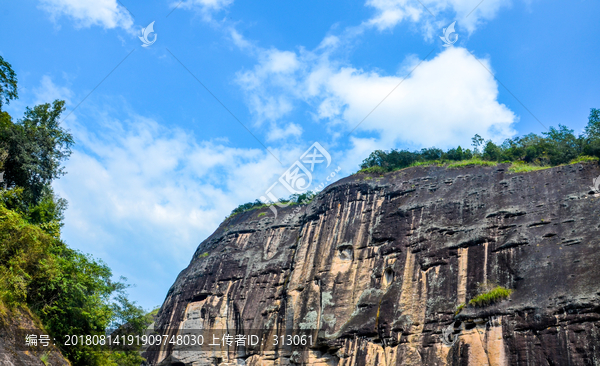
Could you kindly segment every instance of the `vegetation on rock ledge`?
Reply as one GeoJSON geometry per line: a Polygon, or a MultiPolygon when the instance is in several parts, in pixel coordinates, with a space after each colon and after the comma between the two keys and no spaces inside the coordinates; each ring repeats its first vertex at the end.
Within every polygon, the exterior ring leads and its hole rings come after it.
{"type": "Polygon", "coordinates": [[[505,140],[502,144],[498,145],[491,141],[484,142],[482,136],[476,135],[472,138],[472,149],[464,149],[460,146],[444,151],[434,147],[414,151],[393,149],[389,151],[377,150],[371,153],[362,163],[358,173],[375,174],[380,174],[414,166],[446,165],[450,168],[474,165],[487,165],[492,166],[498,163],[513,163],[510,172],[526,172],[564,164],[595,161],[600,157],[600,109],[592,108],[588,119],[588,123],[583,133],[578,136],[574,136],[574,131],[560,124],[558,129],[551,127],[548,132],[543,132],[541,136],[533,133],[520,137],[505,140]]]}
{"type": "Polygon", "coordinates": [[[481,286],[479,294],[473,298],[466,304],[463,303],[457,306],[455,313],[455,316],[459,314],[466,306],[473,307],[484,307],[490,305],[507,298],[513,293],[513,290],[494,284],[489,283],[481,286]]]}
{"type": "MultiPolygon", "coordinates": [[[[281,207],[298,205],[310,203],[316,195],[316,193],[312,191],[308,191],[301,194],[293,194],[287,199],[281,199],[277,202],[281,205],[281,207]]],[[[235,208],[231,213],[226,219],[230,218],[238,214],[245,212],[268,207],[273,204],[266,204],[257,199],[253,202],[242,204],[235,208]]],[[[262,212],[258,217],[264,216],[262,212]]]]}
{"type": "Polygon", "coordinates": [[[497,286],[487,291],[482,293],[481,293],[474,298],[469,301],[468,304],[470,306],[477,307],[481,307],[489,305],[501,300],[507,298],[512,294],[513,290],[505,288],[501,286],[497,286]]]}

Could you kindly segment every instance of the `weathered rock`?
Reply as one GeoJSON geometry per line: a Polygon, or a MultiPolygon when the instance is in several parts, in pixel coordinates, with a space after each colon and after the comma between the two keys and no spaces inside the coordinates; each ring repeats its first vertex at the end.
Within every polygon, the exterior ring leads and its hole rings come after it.
{"type": "Polygon", "coordinates": [[[0,366],[43,366],[47,365],[58,366],[69,366],[70,364],[55,346],[41,347],[43,346],[27,349],[23,343],[24,332],[32,331],[32,333],[48,334],[42,330],[42,327],[38,319],[26,308],[7,309],[3,307],[0,311],[0,366]]]}
{"type": "Polygon", "coordinates": [[[210,353],[180,352],[167,345],[148,353],[150,363],[168,365],[285,365],[297,362],[318,365],[600,365],[600,195],[589,192],[592,179],[600,174],[597,164],[576,164],[534,172],[510,174],[506,165],[452,169],[437,167],[415,167],[381,176],[352,175],[328,187],[308,206],[281,208],[276,220],[268,209],[245,212],[227,220],[199,246],[189,266],[178,276],[162,307],[155,327],[176,335],[180,328],[228,329],[235,334],[250,329],[269,329],[281,335],[280,329],[313,329],[317,341],[300,360],[291,350],[210,353]],[[481,283],[495,283],[514,290],[509,299],[481,308],[466,307],[455,317],[456,307],[475,296],[481,283]]]}

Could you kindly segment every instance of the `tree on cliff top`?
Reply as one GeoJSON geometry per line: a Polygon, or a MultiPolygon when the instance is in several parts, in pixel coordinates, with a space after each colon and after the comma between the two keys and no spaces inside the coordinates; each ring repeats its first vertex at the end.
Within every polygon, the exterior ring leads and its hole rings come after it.
{"type": "Polygon", "coordinates": [[[600,109],[592,108],[588,119],[588,123],[583,134],[575,136],[574,131],[560,124],[558,128],[552,127],[546,132],[542,132],[542,136],[532,133],[524,136],[507,139],[499,146],[490,140],[486,142],[478,135],[472,138],[473,150],[468,149],[464,150],[460,146],[446,151],[432,147],[417,151],[399,150],[393,149],[389,151],[375,150],[362,162],[361,169],[365,172],[381,172],[397,170],[421,163],[434,161],[440,163],[451,161],[467,160],[473,158],[494,162],[522,162],[542,166],[554,166],[568,163],[581,156],[591,156],[600,158],[600,109]]]}

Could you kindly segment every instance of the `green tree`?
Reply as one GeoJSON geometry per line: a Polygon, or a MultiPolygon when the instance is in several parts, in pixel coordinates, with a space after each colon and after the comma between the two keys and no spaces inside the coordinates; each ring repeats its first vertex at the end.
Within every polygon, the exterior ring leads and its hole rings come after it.
{"type": "Polygon", "coordinates": [[[579,142],[573,133],[573,130],[559,124],[559,130],[551,126],[548,132],[542,132],[546,137],[545,146],[546,154],[548,157],[550,165],[556,165],[568,163],[575,158],[581,153],[581,147],[579,142]]]}
{"type": "Polygon", "coordinates": [[[484,141],[484,140],[480,135],[476,134],[475,134],[473,138],[470,140],[472,140],[473,152],[474,155],[478,155],[480,152],[480,147],[483,145],[484,141]]]}
{"type": "Polygon", "coordinates": [[[431,148],[423,148],[420,153],[421,158],[425,161],[432,160],[440,160],[443,158],[443,154],[444,154],[443,150],[438,148],[433,147],[431,148]]]}
{"type": "Polygon", "coordinates": [[[600,138],[600,109],[592,108],[589,115],[588,120],[588,124],[585,129],[585,132],[588,138],[600,138]]]}
{"type": "Polygon", "coordinates": [[[584,154],[592,156],[600,157],[600,109],[592,108],[589,115],[588,119],[588,123],[585,129],[585,142],[583,148],[584,154]]]}
{"type": "Polygon", "coordinates": [[[25,200],[32,205],[37,205],[41,200],[45,190],[50,184],[52,180],[65,174],[64,169],[61,165],[63,160],[67,159],[71,153],[71,147],[74,143],[72,135],[59,125],[59,118],[64,109],[64,101],[55,100],[52,105],[48,103],[36,106],[32,109],[27,108],[24,118],[15,123],[5,117],[0,126],[0,141],[6,148],[8,155],[4,163],[4,180],[9,189],[18,186],[24,188],[25,200]]]}
{"type": "MultiPolygon", "coordinates": [[[[19,307],[29,307],[41,320],[44,326],[56,340],[64,355],[76,366],[136,366],[141,364],[142,358],[134,351],[111,351],[92,346],[61,346],[64,335],[82,335],[103,334],[108,327],[122,327],[126,322],[131,331],[139,333],[148,320],[142,309],[127,299],[124,282],[112,280],[112,271],[103,262],[69,248],[60,239],[60,229],[67,204],[65,200],[55,195],[51,187],[51,181],[65,174],[62,162],[70,156],[73,138],[69,132],[60,126],[59,119],[64,109],[64,101],[56,100],[51,104],[47,103],[26,109],[24,117],[15,123],[9,114],[0,110],[0,170],[7,185],[0,190],[0,306],[19,307]]],[[[0,107],[17,97],[17,79],[10,65],[0,56],[0,107]]]]}
{"type": "Polygon", "coordinates": [[[10,100],[16,99],[18,98],[17,81],[16,75],[11,66],[8,62],[7,63],[1,55],[0,58],[0,113],[4,104],[9,104],[10,100]]]}
{"type": "Polygon", "coordinates": [[[500,147],[499,147],[490,140],[486,144],[483,150],[483,157],[485,160],[494,161],[500,161],[502,158],[502,151],[500,147]]]}

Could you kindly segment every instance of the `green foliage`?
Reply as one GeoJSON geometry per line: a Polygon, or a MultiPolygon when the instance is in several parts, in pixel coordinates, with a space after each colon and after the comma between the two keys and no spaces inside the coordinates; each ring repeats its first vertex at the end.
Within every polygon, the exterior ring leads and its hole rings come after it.
{"type": "Polygon", "coordinates": [[[201,254],[197,257],[201,258],[204,258],[209,256],[209,253],[207,252],[205,252],[201,254]]]}
{"type": "Polygon", "coordinates": [[[522,162],[514,162],[509,168],[509,172],[516,173],[528,172],[533,171],[541,170],[546,169],[551,167],[549,166],[539,166],[522,162]]]}
{"type": "Polygon", "coordinates": [[[18,98],[17,80],[16,75],[11,66],[8,62],[7,63],[1,55],[0,58],[0,111],[1,111],[3,104],[9,104],[10,100],[18,98]]]}
{"type": "Polygon", "coordinates": [[[472,145],[474,148],[473,152],[476,156],[477,155],[480,153],[480,149],[484,142],[484,140],[480,135],[476,134],[471,140],[472,140],[472,145]]]}
{"type": "Polygon", "coordinates": [[[268,206],[264,204],[259,200],[258,199],[253,202],[249,202],[244,204],[242,204],[235,208],[227,218],[229,218],[241,213],[260,208],[264,207],[268,207],[268,206]]]}
{"type": "Polygon", "coordinates": [[[52,180],[63,175],[62,161],[69,157],[73,143],[73,137],[59,125],[59,118],[64,109],[64,101],[55,100],[52,106],[48,103],[36,106],[32,109],[27,108],[24,118],[15,123],[5,117],[0,126],[0,142],[7,150],[8,156],[4,163],[4,180],[9,188],[17,186],[24,188],[24,197],[29,204],[36,205],[43,197],[45,188],[49,187],[52,180]]]}
{"type": "Polygon", "coordinates": [[[501,286],[497,286],[487,291],[479,294],[475,298],[471,299],[468,303],[469,306],[477,307],[481,307],[489,305],[509,297],[513,293],[513,289],[508,289],[501,286]]]}
{"type": "MultiPolygon", "coordinates": [[[[361,172],[366,172],[365,169],[374,168],[370,171],[366,171],[370,173],[379,173],[388,172],[393,170],[411,166],[411,165],[419,160],[419,152],[412,152],[405,150],[392,150],[388,152],[381,150],[376,150],[369,155],[363,162],[361,165],[361,172]]],[[[429,155],[436,155],[436,151],[432,151],[429,155]]]]}
{"type": "Polygon", "coordinates": [[[266,215],[266,212],[262,212],[258,214],[258,217],[261,217],[266,215]]]}
{"type": "Polygon", "coordinates": [[[443,166],[444,164],[444,162],[440,160],[432,160],[428,161],[422,161],[416,162],[411,165],[411,167],[424,166],[422,167],[433,166],[443,166]]]}
{"type": "Polygon", "coordinates": [[[46,353],[45,353],[40,356],[40,361],[46,366],[50,365],[49,364],[49,355],[46,353]]]}
{"type": "Polygon", "coordinates": [[[358,171],[358,173],[369,174],[382,174],[387,172],[388,171],[384,168],[379,166],[374,166],[366,168],[365,168],[358,171]]]}
{"type": "Polygon", "coordinates": [[[569,164],[584,163],[594,162],[598,162],[600,159],[600,158],[592,156],[582,155],[572,160],[569,164]]]}
{"type": "MultiPolygon", "coordinates": [[[[0,204],[0,296],[0,303],[10,307],[26,304],[37,314],[50,334],[59,340],[66,334],[103,334],[106,328],[128,324],[129,329],[138,333],[148,325],[143,310],[127,299],[124,292],[126,285],[120,282],[111,281],[112,272],[104,263],[69,248],[56,237],[48,233],[38,225],[30,223],[21,215],[0,204]]],[[[64,355],[75,365],[102,365],[113,356],[97,347],[84,346],[61,347],[64,355]]]]}
{"type": "Polygon", "coordinates": [[[446,152],[437,148],[427,148],[417,151],[411,152],[407,150],[392,150],[388,152],[380,150],[377,150],[370,154],[370,156],[363,161],[359,173],[377,173],[381,174],[413,166],[419,166],[440,165],[450,161],[456,161],[467,160],[473,158],[473,152],[469,149],[464,150],[460,146],[454,149],[450,149],[446,152]]]}
{"type": "Polygon", "coordinates": [[[29,205],[24,197],[24,188],[17,187],[12,189],[0,191],[0,201],[5,207],[18,213],[25,218],[27,222],[37,225],[47,233],[56,238],[60,236],[60,228],[63,226],[62,221],[64,217],[63,213],[67,206],[67,201],[55,195],[50,187],[46,187],[43,195],[39,204],[35,206],[29,205]]]}
{"type": "MultiPolygon", "coordinates": [[[[313,200],[316,195],[313,191],[308,191],[301,194],[293,194],[287,199],[279,199],[279,203],[286,206],[304,204],[308,204],[313,200]]],[[[232,211],[230,215],[225,219],[228,219],[238,214],[249,211],[268,207],[272,204],[264,204],[258,199],[253,202],[250,202],[240,205],[232,211]]]]}
{"type": "MultiPolygon", "coordinates": [[[[125,291],[127,286],[124,282],[112,280],[112,271],[101,261],[67,247],[60,239],[60,230],[67,201],[54,194],[51,185],[53,180],[65,174],[61,163],[70,156],[73,137],[59,125],[59,118],[64,109],[64,101],[55,100],[52,104],[46,103],[27,109],[22,119],[15,123],[9,114],[0,110],[0,171],[6,184],[0,192],[0,311],[20,308],[31,309],[41,321],[44,327],[56,341],[62,352],[74,366],[127,365],[140,365],[143,360],[136,352],[130,351],[113,352],[92,346],[60,346],[64,335],[83,335],[104,334],[108,327],[127,328],[130,333],[140,333],[149,323],[150,319],[141,308],[127,298],[125,291]]],[[[10,66],[0,55],[0,106],[17,97],[17,79],[10,66]]],[[[45,365],[48,359],[42,355],[40,359],[45,365]]]]}
{"type": "Polygon", "coordinates": [[[505,140],[500,146],[491,141],[485,141],[480,135],[475,135],[472,139],[473,151],[459,147],[450,149],[445,152],[435,147],[422,149],[418,151],[398,150],[393,149],[389,151],[376,150],[363,160],[359,173],[383,173],[414,166],[422,166],[448,164],[448,167],[461,167],[471,165],[495,165],[491,162],[516,163],[511,168],[511,172],[523,172],[535,170],[542,167],[549,167],[574,162],[589,162],[593,158],[600,158],[600,109],[592,108],[590,113],[587,126],[584,133],[578,136],[574,135],[573,130],[561,125],[557,128],[552,127],[541,135],[532,134],[505,140]]]}
{"type": "Polygon", "coordinates": [[[448,164],[448,168],[458,168],[468,166],[478,165],[481,166],[495,166],[498,164],[495,162],[487,161],[475,158],[474,159],[470,159],[448,164]]]}
{"type": "Polygon", "coordinates": [[[466,305],[467,304],[461,303],[463,304],[458,305],[455,311],[455,316],[459,314],[466,305]]]}
{"type": "Polygon", "coordinates": [[[280,200],[280,202],[285,203],[289,205],[298,205],[311,203],[315,196],[316,196],[315,192],[311,191],[307,191],[307,192],[300,194],[292,194],[288,199],[284,199],[280,200]]]}
{"type": "Polygon", "coordinates": [[[0,252],[0,302],[11,307],[27,302],[31,282],[35,281],[46,276],[46,268],[51,265],[49,251],[54,244],[54,239],[38,227],[27,223],[19,214],[0,205],[0,252]]]}
{"type": "Polygon", "coordinates": [[[125,351],[105,352],[105,356],[107,359],[105,362],[106,365],[117,366],[137,366],[142,365],[145,360],[144,358],[140,356],[138,352],[134,350],[129,350],[125,351]]]}

